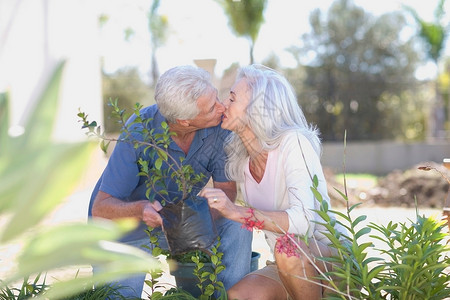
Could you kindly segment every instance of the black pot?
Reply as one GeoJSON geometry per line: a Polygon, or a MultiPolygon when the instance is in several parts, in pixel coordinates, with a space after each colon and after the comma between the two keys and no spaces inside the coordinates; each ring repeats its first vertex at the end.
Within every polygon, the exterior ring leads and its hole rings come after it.
{"type": "Polygon", "coordinates": [[[160,212],[163,220],[163,231],[167,239],[169,250],[173,256],[194,250],[208,250],[216,241],[218,236],[215,224],[213,221],[209,206],[206,198],[194,195],[190,195],[185,200],[174,203],[167,203],[160,212]]]}

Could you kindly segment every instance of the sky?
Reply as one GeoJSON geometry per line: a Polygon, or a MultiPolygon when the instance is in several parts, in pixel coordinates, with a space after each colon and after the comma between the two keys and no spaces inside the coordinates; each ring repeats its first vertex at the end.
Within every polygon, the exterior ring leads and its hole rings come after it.
{"type": "MultiPolygon", "coordinates": [[[[232,32],[222,8],[213,0],[162,0],[159,10],[159,14],[168,16],[170,31],[169,38],[165,45],[158,50],[156,55],[161,73],[175,65],[192,64],[194,59],[217,59],[215,73],[219,75],[234,62],[244,65],[249,64],[249,42],[244,38],[238,38],[232,32]]],[[[100,31],[100,53],[103,57],[106,72],[112,72],[124,66],[138,66],[142,74],[147,74],[150,69],[150,36],[147,26],[146,14],[150,4],[151,0],[137,0],[133,1],[119,0],[113,0],[99,7],[100,12],[109,15],[109,21],[100,31]],[[124,30],[128,26],[136,32],[128,42],[124,40],[124,30]]],[[[265,22],[261,27],[254,51],[255,62],[260,62],[273,53],[277,55],[282,66],[287,67],[292,66],[296,62],[286,50],[289,46],[299,45],[300,36],[309,31],[309,15],[315,9],[327,10],[333,2],[332,0],[317,0],[313,1],[295,0],[269,0],[265,12],[265,22]]],[[[376,0],[354,0],[355,4],[376,15],[400,9],[402,3],[411,6],[427,21],[433,21],[433,12],[439,0],[376,0]]],[[[431,63],[419,69],[418,77],[424,77],[431,76],[435,70],[431,63]]]]}

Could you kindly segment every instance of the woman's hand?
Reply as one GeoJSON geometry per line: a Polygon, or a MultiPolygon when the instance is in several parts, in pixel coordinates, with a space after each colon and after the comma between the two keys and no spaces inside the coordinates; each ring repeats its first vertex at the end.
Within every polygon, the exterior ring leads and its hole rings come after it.
{"type": "Polygon", "coordinates": [[[211,209],[218,211],[223,217],[230,218],[236,211],[236,206],[221,189],[213,188],[204,188],[199,194],[199,196],[206,198],[211,209]]]}

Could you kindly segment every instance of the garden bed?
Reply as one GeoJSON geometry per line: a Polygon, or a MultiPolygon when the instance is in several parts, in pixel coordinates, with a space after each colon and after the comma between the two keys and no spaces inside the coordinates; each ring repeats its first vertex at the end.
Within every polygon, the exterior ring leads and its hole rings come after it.
{"type": "MultiPolygon", "coordinates": [[[[433,162],[422,162],[406,170],[394,170],[385,176],[379,177],[374,179],[364,174],[358,177],[351,174],[347,175],[347,189],[350,203],[353,204],[361,202],[367,205],[402,207],[412,208],[416,206],[414,200],[416,197],[418,207],[429,208],[442,208],[448,192],[449,186],[448,182],[439,172],[450,179],[450,170],[446,169],[443,165],[433,162]],[[429,166],[434,169],[427,171],[417,169],[423,166],[429,166]]],[[[343,199],[334,189],[344,192],[342,176],[338,176],[329,169],[325,168],[325,173],[328,183],[328,189],[332,202],[333,206],[340,207],[344,205],[343,199]]]]}

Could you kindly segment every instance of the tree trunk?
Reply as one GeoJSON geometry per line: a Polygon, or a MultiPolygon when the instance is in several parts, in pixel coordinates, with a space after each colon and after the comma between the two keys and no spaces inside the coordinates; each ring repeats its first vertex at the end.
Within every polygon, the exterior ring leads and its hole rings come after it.
{"type": "Polygon", "coordinates": [[[254,62],[253,49],[254,51],[254,43],[252,40],[250,43],[250,49],[249,53],[250,57],[250,64],[253,64],[254,62]]]}

